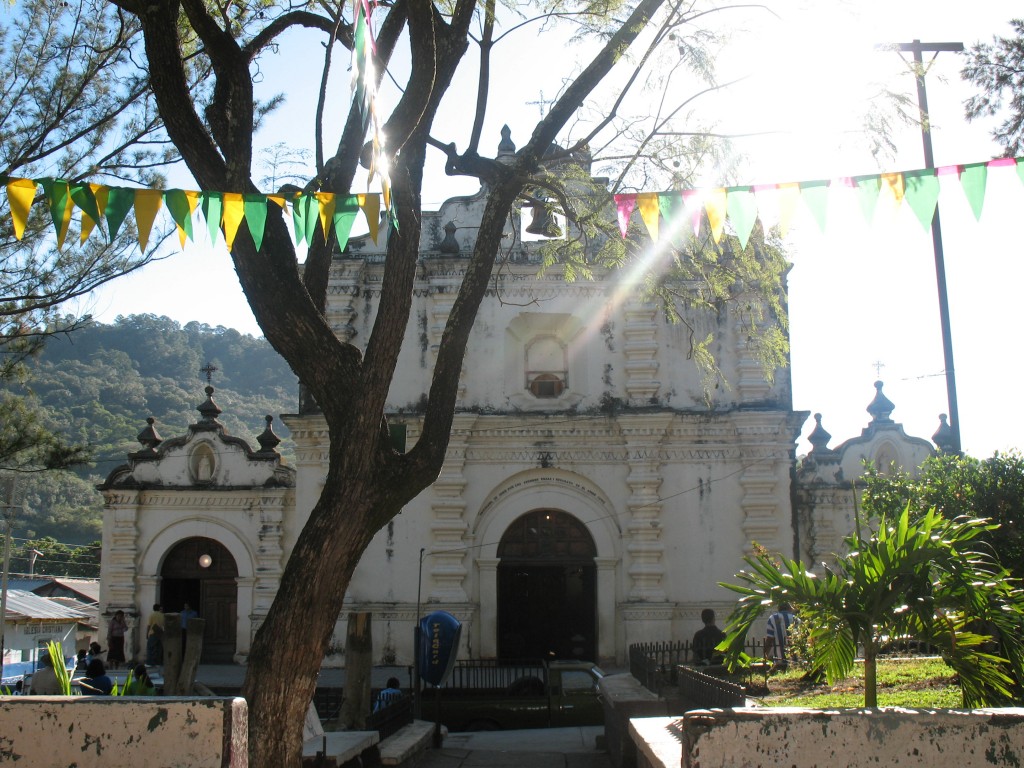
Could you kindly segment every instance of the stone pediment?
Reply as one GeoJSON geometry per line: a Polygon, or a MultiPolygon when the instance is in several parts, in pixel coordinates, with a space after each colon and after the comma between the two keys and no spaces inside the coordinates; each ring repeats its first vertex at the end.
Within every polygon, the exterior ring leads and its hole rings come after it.
{"type": "Polygon", "coordinates": [[[202,420],[189,426],[187,434],[164,441],[156,431],[154,418],[147,419],[147,426],[137,437],[143,449],[128,455],[128,463],[115,468],[99,488],[104,491],[119,488],[199,488],[224,490],[261,487],[291,488],[295,486],[295,470],[285,465],[276,448],[280,440],[273,432],[271,425],[273,417],[267,415],[265,431],[258,436],[260,450],[254,450],[246,440],[229,434],[217,417],[221,411],[212,400],[213,388],[207,387],[207,399],[198,409],[202,415],[202,420]]]}

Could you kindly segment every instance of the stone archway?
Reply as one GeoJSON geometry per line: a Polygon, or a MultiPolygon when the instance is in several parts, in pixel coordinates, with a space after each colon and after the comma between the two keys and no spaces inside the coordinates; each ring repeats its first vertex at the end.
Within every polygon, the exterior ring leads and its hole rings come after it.
{"type": "Polygon", "coordinates": [[[572,515],[558,509],[536,509],[520,516],[505,531],[498,546],[497,611],[497,640],[499,657],[508,659],[573,658],[594,660],[597,656],[597,590],[596,545],[586,526],[572,515]]]}
{"type": "Polygon", "coordinates": [[[203,663],[231,663],[235,653],[237,636],[238,590],[237,586],[238,570],[235,560],[227,548],[213,539],[202,537],[192,537],[181,541],[168,551],[160,569],[160,601],[166,612],[179,612],[186,602],[206,620],[202,658],[203,663]]]}

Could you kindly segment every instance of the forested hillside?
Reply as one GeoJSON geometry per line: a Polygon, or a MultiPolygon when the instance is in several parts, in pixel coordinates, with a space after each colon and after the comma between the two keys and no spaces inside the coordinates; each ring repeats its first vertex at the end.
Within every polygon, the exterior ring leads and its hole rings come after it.
{"type": "Polygon", "coordinates": [[[94,488],[113,468],[126,462],[126,455],[141,448],[135,438],[152,415],[164,440],[184,433],[188,425],[199,420],[196,408],[205,398],[206,374],[200,370],[210,364],[217,369],[211,373],[215,401],[223,411],[220,418],[229,432],[258,447],[255,438],[265,427],[265,414],[274,415],[274,431],[286,441],[278,448],[287,458],[292,451],[287,429],[278,416],[297,411],[298,380],[264,338],[255,338],[232,329],[191,322],[183,327],[171,319],[149,315],[119,317],[112,325],[96,324],[49,341],[40,355],[31,362],[31,378],[25,385],[54,427],[92,448],[93,462],[69,472],[44,472],[19,478],[19,496],[23,507],[16,518],[14,572],[28,570],[20,554],[29,539],[44,553],[35,563],[35,573],[62,573],[60,547],[37,545],[44,536],[75,547],[99,540],[102,498],[94,488]]]}

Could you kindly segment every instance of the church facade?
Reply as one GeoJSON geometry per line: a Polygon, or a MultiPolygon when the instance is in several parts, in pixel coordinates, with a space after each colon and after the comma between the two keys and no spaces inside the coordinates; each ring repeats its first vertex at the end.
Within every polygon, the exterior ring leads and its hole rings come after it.
{"type": "MultiPolygon", "coordinates": [[[[462,658],[575,657],[622,664],[630,643],[688,638],[700,625],[700,610],[711,606],[724,619],[733,601],[717,582],[730,580],[754,546],[816,560],[835,550],[851,527],[852,493],[848,488],[863,458],[914,468],[932,449],[877,413],[861,437],[829,450],[827,434],[798,469],[796,443],[808,413],[793,410],[788,367],[769,382],[727,312],[699,321],[698,336],[714,331],[716,358],[730,386],[715,389],[709,403],[702,374],[688,357],[687,328],[669,321],[657,304],[643,300],[619,271],[597,272],[593,279],[567,282],[557,273],[540,271],[536,245],[515,235],[481,308],[464,364],[447,461],[438,479],[377,534],[354,575],[327,663],[343,663],[346,616],[355,610],[372,612],[376,662],[411,664],[415,617],[441,608],[463,621],[462,658]]],[[[289,553],[325,482],[328,440],[324,420],[311,404],[300,402],[299,413],[282,416],[297,446],[294,467],[283,464],[269,418],[256,450],[223,430],[211,387],[188,435],[162,441],[151,423],[139,437],[144,447],[106,480],[101,605],[104,616],[123,609],[143,626],[153,602],[175,612],[186,601],[208,620],[207,661],[243,661],[272,600],[289,553]]],[[[389,422],[409,447],[416,441],[435,351],[466,262],[483,198],[454,198],[425,216],[413,314],[389,400],[389,422]]],[[[357,346],[370,335],[382,278],[384,246],[363,237],[335,257],[329,284],[328,317],[338,335],[357,346]]]]}

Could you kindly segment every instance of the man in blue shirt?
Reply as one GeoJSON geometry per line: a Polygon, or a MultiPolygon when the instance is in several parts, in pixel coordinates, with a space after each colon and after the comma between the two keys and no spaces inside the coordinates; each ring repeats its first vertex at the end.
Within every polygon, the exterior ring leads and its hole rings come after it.
{"type": "Polygon", "coordinates": [[[798,620],[789,602],[780,603],[776,612],[772,613],[768,620],[764,645],[764,654],[766,659],[772,659],[775,666],[781,669],[787,669],[790,655],[788,634],[791,627],[796,624],[798,620]]]}

